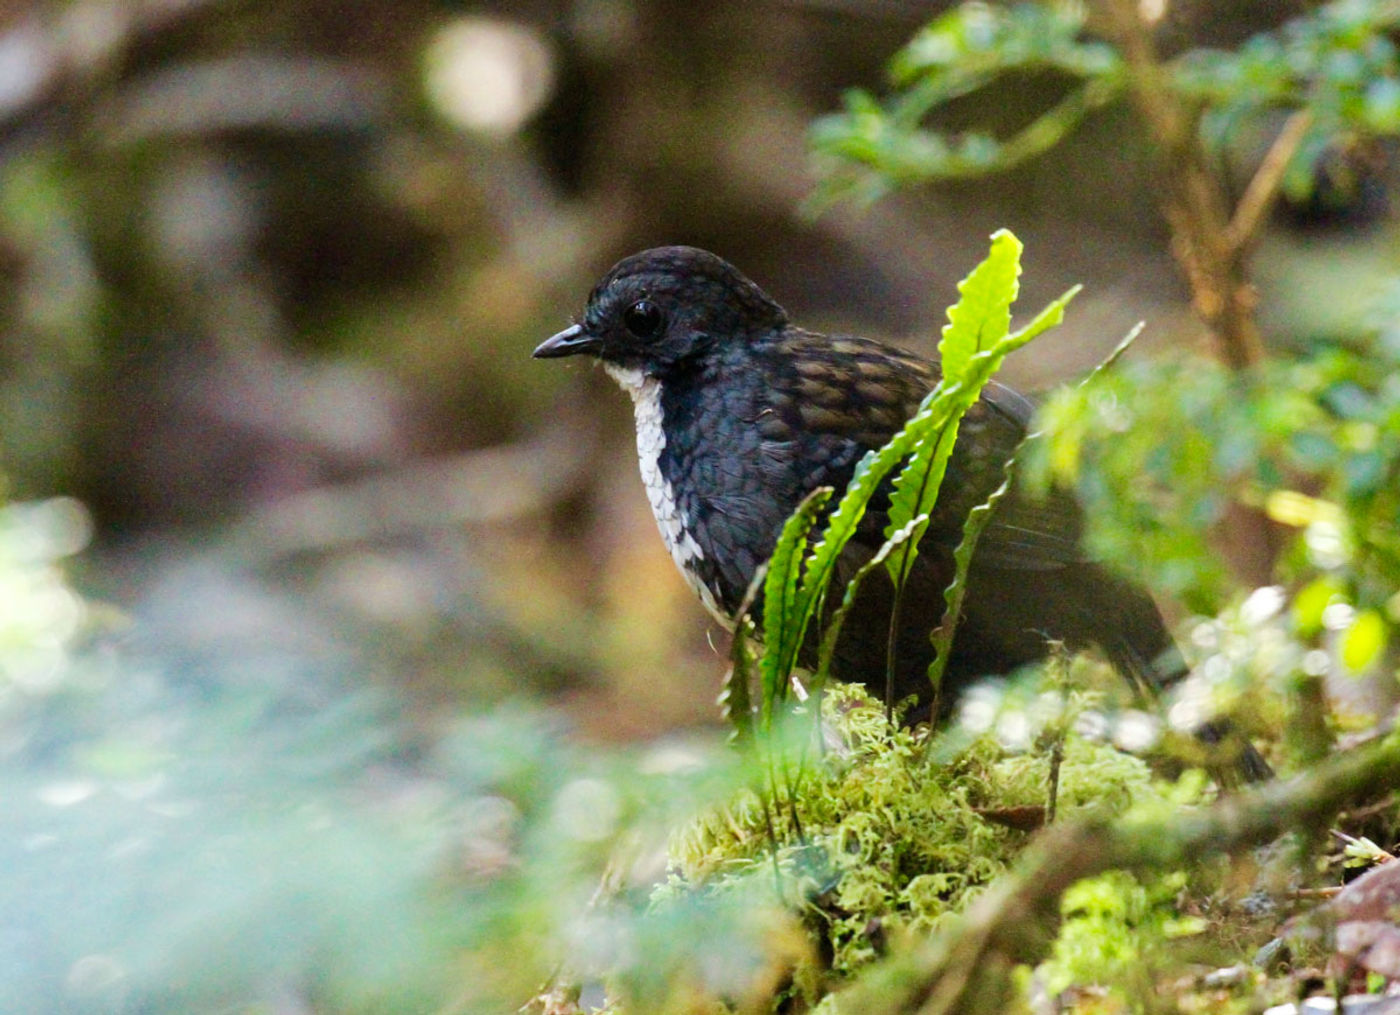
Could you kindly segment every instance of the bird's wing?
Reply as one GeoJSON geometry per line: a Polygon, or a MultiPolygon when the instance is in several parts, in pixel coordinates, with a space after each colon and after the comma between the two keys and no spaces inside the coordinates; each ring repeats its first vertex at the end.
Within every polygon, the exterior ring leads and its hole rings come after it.
{"type": "MultiPolygon", "coordinates": [[[[790,460],[780,483],[793,505],[806,491],[824,483],[843,490],[857,461],[867,451],[881,446],[900,429],[940,378],[935,364],[866,339],[814,335],[789,328],[783,352],[766,372],[771,381],[764,417],[757,422],[768,454],[790,460]]],[[[963,419],[930,526],[930,537],[950,547],[959,542],[968,512],[986,500],[1004,478],[1004,465],[1022,441],[1034,407],[1026,398],[994,381],[963,419]]],[[[1066,493],[1052,490],[1043,498],[1030,498],[1013,485],[979,539],[977,558],[985,566],[1027,570],[1049,570],[1082,560],[1082,516],[1076,501],[1066,493]]],[[[890,485],[888,480],[871,500],[857,538],[873,548],[881,543],[888,518],[890,485]]]]}

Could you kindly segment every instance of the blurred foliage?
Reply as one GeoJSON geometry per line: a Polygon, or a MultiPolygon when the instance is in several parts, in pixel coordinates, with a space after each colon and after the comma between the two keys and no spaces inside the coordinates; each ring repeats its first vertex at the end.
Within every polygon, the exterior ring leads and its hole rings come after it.
{"type": "Polygon", "coordinates": [[[849,90],[844,96],[845,112],[817,120],[810,139],[826,173],[817,197],[818,205],[851,195],[870,201],[897,185],[932,179],[954,179],[1008,169],[1048,150],[1060,141],[1091,111],[1120,96],[1124,71],[1114,49],[1102,43],[1081,41],[1086,9],[1083,4],[1021,4],[1013,6],[966,3],[933,21],[890,61],[890,77],[897,90],[885,105],[866,90],[849,90]],[[947,132],[923,127],[923,121],[936,111],[1006,75],[1023,76],[1053,72],[1071,79],[1075,85],[1054,105],[1004,139],[983,131],[947,132]]]}
{"type": "MultiPolygon", "coordinates": [[[[5,637],[6,682],[0,704],[1,772],[8,786],[5,1008],[17,1011],[315,1010],[328,1012],[497,1011],[512,1007],[561,969],[585,983],[602,978],[631,1011],[683,1010],[729,998],[745,1010],[768,1011],[773,994],[798,989],[814,1000],[885,948],[866,927],[877,916],[891,942],[934,927],[998,872],[1024,836],[982,815],[982,807],[1042,806],[1047,794],[1043,759],[1004,753],[994,737],[940,750],[941,763],[928,767],[926,733],[891,729],[880,705],[847,687],[824,701],[833,745],[814,757],[809,719],[774,728],[762,766],[750,756],[670,742],[628,754],[581,750],[546,713],[513,708],[457,721],[430,740],[410,731],[392,697],[313,679],[290,659],[253,689],[233,674],[189,688],[169,664],[122,646],[119,618],[76,597],[63,578],[64,560],[83,546],[87,519],[71,501],[11,505],[0,516],[0,580],[18,607],[5,637]]],[[[1153,789],[1140,762],[1109,747],[1076,740],[1064,756],[1059,793],[1064,808],[1124,807],[1153,789]]]]}
{"type": "Polygon", "coordinates": [[[1322,345],[1302,358],[1269,360],[1255,373],[1241,375],[1200,359],[1123,367],[1080,388],[1061,390],[1046,404],[1041,419],[1046,438],[1029,449],[1029,475],[1073,484],[1090,510],[1090,543],[1099,552],[1210,617],[1230,607],[1218,620],[1192,622],[1189,644],[1198,676],[1239,708],[1255,712],[1255,728],[1271,728],[1266,701],[1290,701],[1311,713],[1312,700],[1299,697],[1303,686],[1321,679],[1331,691],[1347,724],[1371,722],[1395,700],[1395,641],[1400,615],[1400,387],[1395,384],[1397,360],[1385,327],[1346,345],[1322,345]],[[1282,549],[1276,567],[1277,587],[1240,591],[1216,547],[1235,505],[1258,507],[1275,525],[1282,549]]]}
{"type": "Polygon", "coordinates": [[[1183,939],[1200,936],[1207,928],[1205,920],[1181,916],[1179,899],[1188,882],[1183,872],[1172,872],[1144,884],[1123,871],[1077,882],[1060,900],[1064,923],[1056,942],[1054,957],[1046,964],[1044,988],[1052,997],[1082,984],[1112,984],[1112,1004],[1127,1005],[1154,990],[1154,980],[1181,958],[1171,946],[1183,939]]]}
{"type": "MultiPolygon", "coordinates": [[[[1193,355],[1118,367],[1048,399],[1040,418],[1044,434],[1026,452],[1031,482],[1071,485],[1089,510],[1091,549],[1201,615],[1190,641],[1197,677],[1183,688],[1177,716],[1199,722],[1211,694],[1252,715],[1250,725],[1259,733],[1286,726],[1294,749],[1315,757],[1329,738],[1316,706],[1325,692],[1338,704],[1346,724],[1366,724],[1385,714],[1394,700],[1400,571],[1400,396],[1397,392],[1393,284],[1376,303],[1369,331],[1315,342],[1242,371],[1193,355]],[[1241,551],[1262,559],[1279,589],[1241,587],[1241,553],[1225,550],[1250,515],[1267,519],[1254,535],[1270,544],[1241,551]],[[1286,718],[1264,701],[1291,701],[1286,718]]],[[[1160,63],[1134,65],[1122,50],[1096,36],[1138,39],[1116,31],[1114,3],[964,4],[938,17],[891,60],[892,95],[880,102],[864,91],[847,94],[847,111],[813,126],[812,149],[830,172],[821,197],[877,196],[898,185],[1007,169],[1066,136],[1091,109],[1128,95],[1132,74],[1154,74],[1152,88],[1168,89],[1180,104],[1145,111],[1149,118],[1182,108],[1224,166],[1234,137],[1296,110],[1308,119],[1278,178],[1284,195],[1297,203],[1359,191],[1366,159],[1345,156],[1396,133],[1400,64],[1392,35],[1400,18],[1393,4],[1371,0],[1338,0],[1247,40],[1235,50],[1195,48],[1160,63]],[[1022,80],[1047,72],[1068,80],[1063,99],[1008,137],[954,128],[957,101],[1004,78],[1022,80]]],[[[1191,277],[1198,308],[1233,296],[1191,277]]],[[[1189,172],[1165,152],[1161,173],[1189,172]]],[[[1244,252],[1247,235],[1217,240],[1244,252]]],[[[1200,243],[1199,233],[1176,236],[1180,246],[1200,243]]],[[[1189,275],[1203,263],[1184,258],[1189,275]]]]}
{"type": "Polygon", "coordinates": [[[189,668],[124,647],[118,619],[74,595],[63,576],[64,558],[81,548],[87,519],[71,501],[6,506],[0,513],[0,585],[8,593],[0,703],[0,773],[7,787],[1,1005],[6,1011],[171,1012],[208,1011],[497,1012],[518,1006],[568,952],[587,970],[643,962],[626,942],[663,942],[673,964],[649,967],[679,977],[679,967],[733,971],[732,956],[763,953],[756,939],[774,917],[752,907],[710,911],[703,903],[672,911],[665,937],[654,937],[658,919],[619,895],[605,918],[591,907],[606,866],[630,855],[643,887],[659,873],[667,829],[750,778],[736,760],[675,742],[624,756],[591,754],[570,742],[556,718],[518,707],[458,720],[429,740],[413,732],[395,698],[313,674],[294,659],[265,660],[253,686],[240,671],[192,687],[189,668]]]}
{"type": "Polygon", "coordinates": [[[1193,50],[1181,56],[1174,83],[1205,110],[1200,129],[1219,151],[1241,125],[1286,110],[1308,109],[1312,123],[1283,177],[1284,192],[1296,202],[1311,199],[1321,184],[1351,195],[1361,186],[1354,171],[1351,178],[1319,177],[1319,167],[1338,164],[1329,153],[1361,148],[1374,140],[1400,134],[1400,55],[1392,35],[1400,24],[1400,14],[1391,3],[1372,0],[1339,0],[1286,24],[1279,32],[1255,34],[1236,51],[1193,50]]]}
{"type": "MultiPolygon", "coordinates": [[[[891,95],[882,101],[860,88],[844,94],[845,111],[816,121],[810,143],[827,175],[816,198],[819,206],[846,196],[873,200],[898,185],[1005,171],[1056,146],[1093,111],[1125,97],[1129,71],[1118,49],[1086,34],[1102,4],[1048,0],[1042,3],[964,3],[931,22],[890,61],[891,95]],[[956,102],[1002,79],[1025,82],[1039,75],[1063,78],[1062,98],[1004,137],[980,127],[943,126],[956,102]]],[[[1306,200],[1319,183],[1318,167],[1331,150],[1348,150],[1400,132],[1400,61],[1390,34],[1400,23],[1400,15],[1387,0],[1335,0],[1273,32],[1257,33],[1236,50],[1191,49],[1166,65],[1159,85],[1171,88],[1204,114],[1199,127],[1221,153],[1245,126],[1288,110],[1307,109],[1312,120],[1284,178],[1285,189],[1294,200],[1306,200]]],[[[1358,182],[1332,177],[1327,185],[1354,193],[1358,182]]]]}

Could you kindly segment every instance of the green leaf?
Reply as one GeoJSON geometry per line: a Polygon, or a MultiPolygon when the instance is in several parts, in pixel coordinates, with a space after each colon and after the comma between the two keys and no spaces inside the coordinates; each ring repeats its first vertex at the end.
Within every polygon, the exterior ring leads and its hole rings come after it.
{"type": "Polygon", "coordinates": [[[1088,376],[1080,381],[1078,387],[1083,388],[1092,384],[1115,365],[1142,333],[1146,325],[1146,321],[1139,321],[1133,326],[1109,353],[1093,369],[1088,376]]]}
{"type": "Polygon", "coordinates": [[[751,610],[765,583],[769,565],[765,562],[756,569],[738,609],[730,649],[730,669],[719,697],[722,715],[729,720],[734,729],[734,739],[741,743],[752,742],[755,732],[755,719],[751,693],[753,668],[756,661],[750,644],[755,633],[751,610]]]}
{"type": "MultiPolygon", "coordinates": [[[[1026,327],[1008,336],[1002,322],[1000,340],[990,340],[971,312],[962,317],[966,337],[954,338],[963,347],[954,354],[963,360],[958,382],[942,381],[924,400],[913,418],[881,448],[868,453],[858,462],[845,491],[828,517],[820,539],[807,551],[807,539],[826,504],[831,491],[817,492],[788,519],[771,559],[765,581],[764,650],[760,663],[762,690],[761,723],[770,723],[773,703],[784,696],[788,678],[811,621],[819,611],[838,558],[856,532],[871,497],[891,471],[923,444],[928,446],[929,483],[909,501],[932,506],[956,435],[956,423],[974,402],[1007,355],[1061,320],[1076,286],[1045,309],[1026,327]]],[[[987,263],[968,276],[968,306],[982,306],[989,315],[1009,320],[1007,288],[1014,290],[1020,243],[1008,232],[997,233],[987,263]]],[[[887,535],[886,566],[891,552],[906,549],[927,527],[926,512],[914,512],[887,535]],[[907,525],[910,533],[895,537],[907,525]]]]}
{"type": "Polygon", "coordinates": [[[1357,613],[1353,622],[1341,636],[1340,645],[1340,658],[1349,671],[1355,674],[1364,672],[1380,658],[1385,649],[1388,638],[1388,631],[1384,620],[1378,611],[1370,609],[1357,613]]]}
{"type": "Polygon", "coordinates": [[[1344,589],[1334,577],[1323,576],[1313,580],[1295,595],[1292,606],[1292,613],[1294,624],[1300,636],[1306,638],[1316,636],[1323,628],[1322,616],[1325,609],[1334,602],[1341,600],[1344,595],[1344,589]]]}
{"type": "Polygon", "coordinates": [[[1122,60],[1110,44],[1081,40],[1085,16],[1079,5],[1018,4],[1013,6],[968,3],[956,7],[919,32],[888,64],[894,91],[884,102],[865,92],[844,95],[844,111],[815,121],[808,144],[821,166],[821,184],[809,210],[824,208],[837,199],[873,200],[895,184],[939,179],[965,179],[1007,170],[1046,152],[1076,128],[1090,112],[1116,100],[1125,89],[1127,77],[1122,60]],[[964,97],[989,90],[1013,76],[1020,80],[1047,72],[1076,82],[1061,98],[1032,117],[1025,126],[1008,134],[976,122],[953,133],[927,125],[930,118],[964,97]]]}
{"type": "Polygon", "coordinates": [[[953,580],[944,591],[944,614],[939,625],[931,635],[935,654],[928,671],[928,676],[934,692],[935,703],[941,691],[941,680],[947,664],[966,592],[966,576],[977,544],[997,505],[1010,488],[1019,448],[1006,465],[1004,480],[983,503],[973,509],[964,523],[961,540],[954,553],[955,572],[953,580]]]}
{"type": "Polygon", "coordinates": [[[906,457],[927,432],[946,420],[947,402],[936,402],[935,396],[943,389],[938,388],[925,399],[918,413],[880,449],[868,453],[858,462],[845,492],[830,516],[821,538],[813,549],[803,578],[802,591],[804,605],[813,603],[825,588],[840,554],[856,531],[870,499],[886,475],[906,457]]]}
{"type": "Polygon", "coordinates": [[[764,587],[763,627],[764,633],[764,648],[760,663],[762,692],[761,705],[761,721],[766,728],[771,719],[773,703],[784,698],[787,678],[796,660],[812,611],[801,590],[802,567],[809,533],[833,492],[832,487],[818,487],[808,494],[785,523],[768,564],[764,587]]]}
{"type": "MultiPolygon", "coordinates": [[[[912,459],[894,482],[886,538],[916,516],[932,514],[963,417],[1007,355],[1062,321],[1065,307],[1080,288],[1074,287],[1039,313],[1027,326],[1008,336],[1011,304],[1018,289],[1020,242],[1005,229],[994,235],[990,256],[959,285],[961,299],[948,313],[950,324],[945,327],[940,349],[944,363],[944,375],[932,401],[947,398],[946,415],[942,423],[928,428],[937,430],[937,439],[921,438],[912,459]]],[[[916,556],[921,530],[905,543],[900,553],[886,562],[893,579],[901,585],[916,556]]]]}
{"type": "Polygon", "coordinates": [[[733,727],[733,739],[741,744],[751,742],[755,733],[753,710],[750,689],[750,674],[754,661],[750,643],[754,630],[752,620],[745,614],[740,614],[733,631],[730,649],[730,667],[718,699],[722,715],[733,727]]]}
{"type": "MultiPolygon", "coordinates": [[[[1069,303],[1082,289],[1082,285],[1075,285],[1049,304],[1025,326],[1008,336],[1003,342],[1002,357],[1022,347],[1043,333],[1057,326],[1063,322],[1065,311],[1069,303]]],[[[1137,337],[1133,332],[1125,342],[1137,337]]],[[[1117,355],[1117,351],[1110,355],[1117,355]]]]}
{"type": "Polygon", "coordinates": [[[1079,40],[1086,17],[1080,4],[1019,4],[1014,6],[963,4],[934,20],[911,40],[889,63],[893,82],[903,85],[978,71],[988,74],[1032,71],[1053,68],[1072,75],[1087,77],[1116,73],[1122,62],[1115,51],[1105,43],[1079,40]]]}
{"type": "MultiPolygon", "coordinates": [[[[958,286],[959,300],[949,308],[939,347],[943,375],[936,392],[950,389],[964,383],[972,357],[995,347],[1008,333],[1011,319],[1010,308],[1018,292],[1022,244],[1010,231],[1001,229],[992,236],[989,254],[958,286]]],[[[951,402],[946,418],[934,434],[918,441],[908,463],[894,480],[888,522],[883,535],[888,539],[919,515],[929,516],[936,501],[957,436],[961,417],[973,400],[951,402]]],[[[926,521],[887,563],[892,579],[901,586],[915,559],[926,521]]]]}
{"type": "Polygon", "coordinates": [[[883,447],[866,455],[858,464],[845,493],[832,513],[803,578],[803,592],[808,595],[823,587],[840,552],[854,534],[870,498],[884,477],[912,451],[915,445],[943,427],[955,411],[969,407],[1007,355],[1061,320],[1064,308],[1080,287],[1074,287],[1045,309],[1028,327],[1007,337],[994,348],[972,357],[964,384],[937,388],[928,396],[915,416],[883,447]]]}
{"type": "MultiPolygon", "coordinates": [[[[814,608],[831,575],[838,557],[855,532],[871,496],[888,473],[921,442],[941,432],[955,413],[959,418],[975,400],[1007,355],[1062,319],[1064,308],[1077,291],[1076,286],[1040,313],[1027,327],[1005,338],[992,349],[975,354],[969,362],[964,383],[947,387],[941,385],[926,398],[921,408],[905,427],[880,449],[865,456],[858,465],[845,493],[831,514],[821,539],[812,550],[802,584],[802,609],[814,608]]],[[[913,537],[926,523],[915,516],[913,537]]]]}
{"type": "Polygon", "coordinates": [[[938,349],[945,383],[951,384],[963,381],[968,362],[976,353],[988,350],[1007,335],[1010,329],[1010,308],[1018,293],[1022,245],[1011,231],[1002,228],[992,235],[988,257],[958,284],[959,299],[947,312],[948,324],[944,326],[938,349]]]}
{"type": "Polygon", "coordinates": [[[887,539],[920,516],[925,520],[916,527],[911,539],[904,543],[900,552],[887,562],[887,567],[897,586],[902,586],[917,555],[917,545],[927,527],[929,516],[937,500],[958,433],[961,419],[966,407],[951,409],[941,426],[917,443],[911,456],[894,481],[888,522],[884,534],[887,539]]]}

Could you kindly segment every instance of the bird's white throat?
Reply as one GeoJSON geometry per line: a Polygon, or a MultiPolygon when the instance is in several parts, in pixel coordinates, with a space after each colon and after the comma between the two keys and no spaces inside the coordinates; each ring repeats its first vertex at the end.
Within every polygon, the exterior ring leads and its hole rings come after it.
{"type": "Polygon", "coordinates": [[[733,623],[723,612],[693,566],[694,562],[704,559],[704,552],[691,533],[690,522],[677,502],[673,488],[661,470],[660,457],[666,446],[660,382],[637,369],[605,364],[605,369],[633,399],[637,448],[641,474],[658,528],[670,555],[687,582],[699,597],[707,610],[727,628],[733,623]]]}

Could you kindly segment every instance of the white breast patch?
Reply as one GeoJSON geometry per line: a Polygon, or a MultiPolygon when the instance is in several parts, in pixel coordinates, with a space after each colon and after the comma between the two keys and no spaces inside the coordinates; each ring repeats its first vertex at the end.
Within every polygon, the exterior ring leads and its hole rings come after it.
{"type": "Polygon", "coordinates": [[[733,622],[719,607],[713,595],[691,567],[691,562],[705,559],[703,550],[690,533],[687,519],[677,503],[673,489],[660,468],[660,456],[666,445],[659,381],[637,370],[605,364],[605,369],[633,399],[637,446],[641,475],[663,541],[686,581],[699,597],[707,610],[724,626],[731,627],[733,622]]]}

